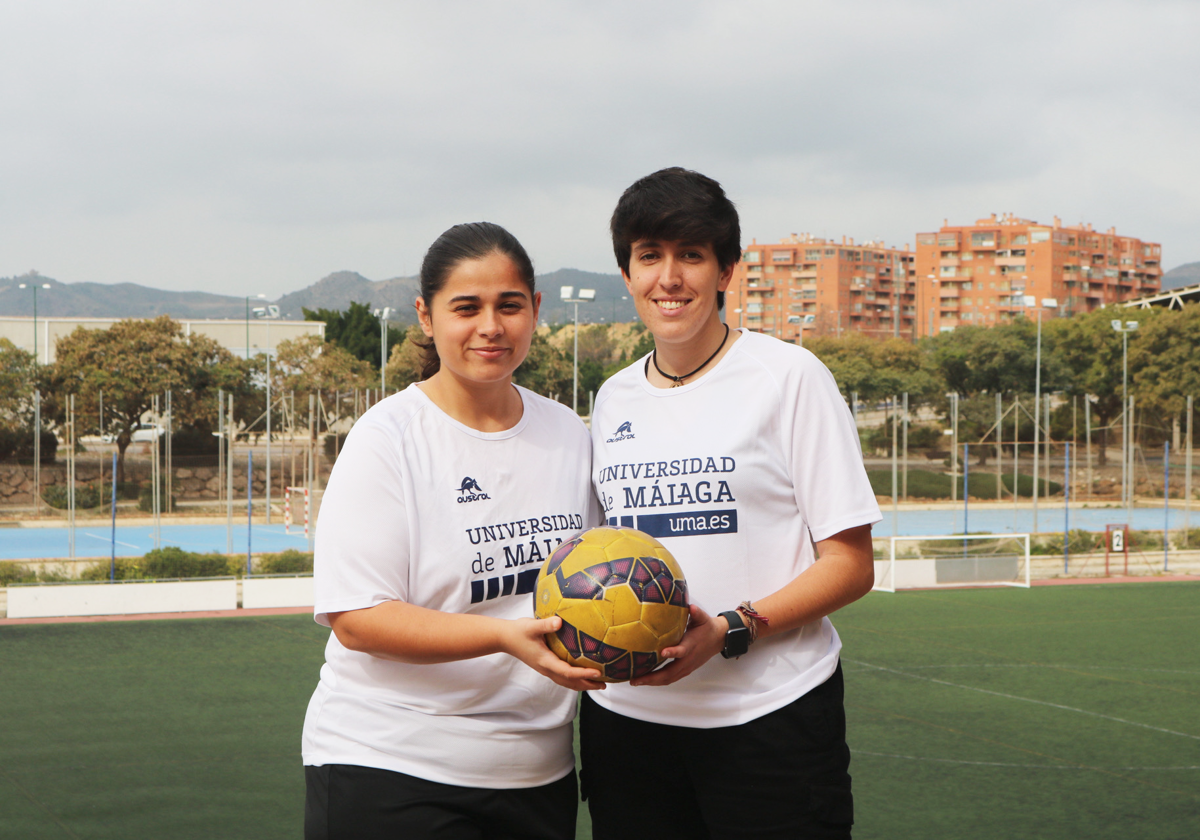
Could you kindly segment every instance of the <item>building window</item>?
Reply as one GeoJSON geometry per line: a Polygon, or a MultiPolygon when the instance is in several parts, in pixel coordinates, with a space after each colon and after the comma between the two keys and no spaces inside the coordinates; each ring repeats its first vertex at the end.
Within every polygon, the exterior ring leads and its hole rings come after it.
{"type": "Polygon", "coordinates": [[[1013,236],[1010,243],[1012,246],[1023,245],[1028,244],[1028,238],[1026,234],[1018,234],[1013,236]]]}
{"type": "Polygon", "coordinates": [[[958,238],[956,234],[939,234],[937,242],[939,247],[957,249],[958,243],[958,238]]]}
{"type": "Polygon", "coordinates": [[[977,247],[990,248],[995,246],[995,232],[973,232],[971,236],[971,241],[972,247],[977,247]]]}
{"type": "Polygon", "coordinates": [[[1045,242],[1050,241],[1051,235],[1051,231],[1047,229],[1035,229],[1030,232],[1030,241],[1033,243],[1045,242]]]}
{"type": "Polygon", "coordinates": [[[955,266],[942,266],[940,270],[940,275],[943,277],[954,277],[956,272],[955,266]]]}
{"type": "Polygon", "coordinates": [[[787,263],[793,261],[793,252],[789,250],[777,250],[772,252],[772,261],[776,263],[787,263]]]}

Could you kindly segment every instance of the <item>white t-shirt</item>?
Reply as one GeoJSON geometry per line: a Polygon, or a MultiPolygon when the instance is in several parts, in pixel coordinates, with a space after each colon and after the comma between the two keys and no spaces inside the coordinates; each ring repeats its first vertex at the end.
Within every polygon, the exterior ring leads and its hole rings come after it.
{"type": "MultiPolygon", "coordinates": [[[[532,594],[538,569],[562,540],[599,522],[599,510],[588,482],[591,446],[585,426],[570,409],[518,387],[525,408],[519,424],[504,432],[482,433],[453,420],[414,385],[373,407],[355,425],[333,469],[323,500],[315,544],[316,621],[328,627],[328,613],[368,608],[390,599],[451,613],[470,613],[506,619],[532,617],[532,594]]],[[[319,684],[307,710],[302,746],[305,765],[348,764],[392,770],[445,784],[497,789],[534,787],[555,781],[573,770],[572,725],[577,696],[505,653],[444,664],[405,664],[346,649],[331,633],[319,684]]]]}
{"type": "MultiPolygon", "coordinates": [[[[674,388],[656,388],[647,381],[642,360],[607,380],[596,399],[592,421],[593,479],[610,524],[631,526],[655,536],[673,553],[687,577],[690,599],[711,615],[776,592],[815,562],[814,543],[850,528],[877,522],[882,518],[865,472],[853,420],[829,370],[807,350],[761,334],[744,332],[712,370],[693,382],[674,388]]],[[[733,661],[716,656],[683,680],[661,687],[615,684],[591,696],[601,706],[632,718],[702,729],[741,724],[783,707],[825,681],[836,668],[841,642],[828,618],[756,642],[747,655],[733,661]]]]}

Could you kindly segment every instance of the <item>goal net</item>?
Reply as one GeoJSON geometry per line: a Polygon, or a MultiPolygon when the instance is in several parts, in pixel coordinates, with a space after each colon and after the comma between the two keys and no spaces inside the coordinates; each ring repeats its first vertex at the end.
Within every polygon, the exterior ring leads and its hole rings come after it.
{"type": "Polygon", "coordinates": [[[1030,586],[1030,539],[1028,534],[972,534],[968,535],[890,537],[887,556],[875,559],[875,589],[890,592],[900,589],[975,586],[1030,586]]]}

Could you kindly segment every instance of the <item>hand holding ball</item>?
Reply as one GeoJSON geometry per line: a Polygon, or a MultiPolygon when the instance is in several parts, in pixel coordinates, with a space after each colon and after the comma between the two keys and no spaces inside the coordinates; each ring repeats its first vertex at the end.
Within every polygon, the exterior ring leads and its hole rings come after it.
{"type": "Polygon", "coordinates": [[[686,580],[677,562],[662,544],[645,533],[629,528],[597,527],[561,544],[540,570],[535,591],[535,614],[537,618],[561,617],[562,627],[545,638],[550,649],[570,665],[600,670],[604,682],[620,682],[651,672],[663,662],[660,651],[678,643],[687,628],[689,609],[686,580]]]}

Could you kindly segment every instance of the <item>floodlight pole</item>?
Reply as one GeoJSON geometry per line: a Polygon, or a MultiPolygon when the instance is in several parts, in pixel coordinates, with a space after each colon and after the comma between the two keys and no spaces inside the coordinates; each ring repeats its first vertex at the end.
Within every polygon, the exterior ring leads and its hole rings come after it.
{"type": "MultiPolygon", "coordinates": [[[[1035,297],[1025,296],[1025,305],[1037,305],[1037,327],[1035,385],[1033,462],[1032,511],[1032,533],[1038,533],[1038,502],[1039,494],[1038,482],[1039,454],[1038,449],[1040,438],[1040,407],[1042,323],[1042,313],[1044,308],[1056,308],[1058,304],[1056,299],[1049,298],[1043,299],[1039,303],[1035,297]]],[[[1047,424],[1050,417],[1047,413],[1047,424]]]]}
{"type": "MultiPolygon", "coordinates": [[[[32,288],[33,294],[33,340],[35,361],[35,367],[38,363],[37,324],[37,296],[39,288],[49,289],[52,287],[47,283],[40,284],[32,283],[20,283],[17,288],[23,289],[28,288],[32,288]]],[[[48,357],[46,362],[49,363],[48,357]]]]}
{"type": "Polygon", "coordinates": [[[576,288],[572,286],[561,286],[560,291],[560,301],[574,304],[574,348],[573,371],[573,395],[572,406],[574,411],[578,415],[578,382],[579,378],[578,359],[579,313],[578,307],[579,303],[592,302],[595,298],[595,290],[580,288],[576,297],[576,288]]]}
{"type": "Polygon", "coordinates": [[[381,399],[386,397],[386,375],[385,373],[387,361],[387,325],[390,314],[392,310],[389,306],[376,311],[380,321],[381,333],[381,399]]]}
{"type": "Polygon", "coordinates": [[[1038,499],[1039,495],[1038,480],[1040,425],[1040,396],[1041,374],[1040,366],[1041,348],[1042,308],[1038,306],[1037,315],[1037,327],[1035,377],[1033,464],[1032,507],[1032,534],[1038,533],[1038,499]]]}
{"type": "Polygon", "coordinates": [[[1130,420],[1128,389],[1127,343],[1128,333],[1137,329],[1140,322],[1133,320],[1122,321],[1114,318],[1110,323],[1113,329],[1122,334],[1123,362],[1122,389],[1123,401],[1122,420],[1122,484],[1123,498],[1127,511],[1127,521],[1131,516],[1133,495],[1132,488],[1132,455],[1133,443],[1129,428],[1130,420]]]}

